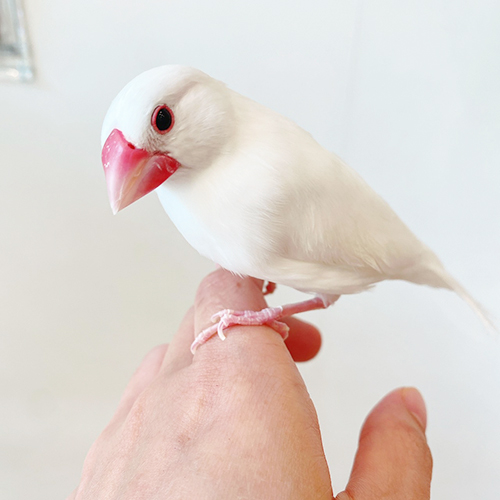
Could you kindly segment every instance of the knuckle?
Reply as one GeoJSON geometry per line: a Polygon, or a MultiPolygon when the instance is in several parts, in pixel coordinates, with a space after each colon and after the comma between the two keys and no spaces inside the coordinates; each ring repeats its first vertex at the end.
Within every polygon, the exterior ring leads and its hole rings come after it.
{"type": "Polygon", "coordinates": [[[227,279],[227,273],[221,269],[219,269],[209,274],[203,278],[197,290],[196,297],[196,302],[198,303],[206,301],[208,297],[210,297],[214,290],[220,287],[221,280],[227,279]]]}

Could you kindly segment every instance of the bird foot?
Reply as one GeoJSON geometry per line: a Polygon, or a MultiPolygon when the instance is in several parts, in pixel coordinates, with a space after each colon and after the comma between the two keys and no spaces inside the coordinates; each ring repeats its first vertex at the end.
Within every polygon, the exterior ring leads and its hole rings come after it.
{"type": "Polygon", "coordinates": [[[298,313],[319,309],[324,309],[328,307],[338,300],[339,296],[322,297],[317,296],[308,300],[276,307],[271,307],[263,309],[259,311],[237,311],[225,309],[212,316],[212,320],[216,323],[202,331],[195,339],[191,346],[191,351],[193,355],[197,348],[217,333],[222,340],[225,340],[224,329],[237,325],[254,326],[268,326],[272,328],[286,340],[289,328],[286,324],[277,320],[284,317],[288,317],[298,313]]]}
{"type": "Polygon", "coordinates": [[[224,341],[226,337],[223,331],[232,326],[240,325],[243,326],[268,326],[272,328],[281,335],[284,340],[288,337],[289,327],[284,323],[277,320],[282,317],[283,311],[283,307],[271,307],[256,311],[236,311],[229,309],[222,310],[212,316],[212,320],[215,324],[202,331],[195,339],[191,346],[191,352],[194,353],[198,347],[204,343],[210,338],[216,334],[224,341]]]}

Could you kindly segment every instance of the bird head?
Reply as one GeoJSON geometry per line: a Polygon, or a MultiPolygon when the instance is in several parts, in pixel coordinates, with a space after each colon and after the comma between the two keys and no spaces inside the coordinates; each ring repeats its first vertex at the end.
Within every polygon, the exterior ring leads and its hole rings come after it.
{"type": "Polygon", "coordinates": [[[224,84],[195,69],[181,66],[162,66],[142,73],[125,86],[113,101],[104,120],[101,137],[102,147],[102,158],[112,212],[117,212],[160,186],[179,170],[194,171],[208,167],[222,151],[231,133],[233,120],[229,92],[224,84]]]}

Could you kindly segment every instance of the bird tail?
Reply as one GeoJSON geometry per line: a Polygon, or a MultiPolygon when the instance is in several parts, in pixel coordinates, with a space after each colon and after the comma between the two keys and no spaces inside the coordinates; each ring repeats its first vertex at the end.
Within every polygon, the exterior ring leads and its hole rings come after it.
{"type": "Polygon", "coordinates": [[[443,269],[444,272],[442,277],[447,286],[446,287],[458,294],[471,308],[481,320],[487,329],[498,332],[497,328],[490,316],[489,312],[476,300],[467,291],[460,283],[443,269]]]}
{"type": "Polygon", "coordinates": [[[424,272],[420,271],[412,277],[406,278],[412,281],[420,284],[424,284],[438,288],[445,288],[454,292],[464,300],[477,315],[488,330],[492,330],[498,332],[498,329],[492,320],[488,311],[477,301],[469,293],[460,283],[447,272],[437,257],[433,256],[433,261],[426,268],[424,272]]]}

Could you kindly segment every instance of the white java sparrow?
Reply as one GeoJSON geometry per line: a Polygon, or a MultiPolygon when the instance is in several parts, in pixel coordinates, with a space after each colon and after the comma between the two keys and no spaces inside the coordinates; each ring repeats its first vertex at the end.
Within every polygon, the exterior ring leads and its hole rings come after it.
{"type": "Polygon", "coordinates": [[[316,295],[313,299],[296,304],[254,312],[221,311],[219,324],[202,332],[193,345],[192,350],[218,332],[223,339],[222,329],[235,324],[268,324],[285,336],[283,325],[277,319],[294,313],[329,306],[342,294],[358,293],[383,280],[398,279],[453,290],[463,298],[486,323],[490,324],[482,309],[456,280],[449,275],[436,255],[414,235],[389,206],[356,172],[316,142],[311,135],[283,116],[229,89],[221,82],[196,69],[180,66],[163,66],[145,72],[133,79],[114,99],[104,121],[102,132],[102,159],[112,208],[115,213],[152,191],[156,191],[165,210],[184,237],[199,253],[232,272],[286,285],[316,295]]]}

